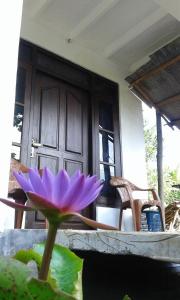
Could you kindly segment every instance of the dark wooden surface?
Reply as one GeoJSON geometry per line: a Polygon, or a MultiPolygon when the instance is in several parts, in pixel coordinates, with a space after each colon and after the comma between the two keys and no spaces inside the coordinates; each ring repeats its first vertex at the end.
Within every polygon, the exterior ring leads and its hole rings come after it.
{"type": "MultiPolygon", "coordinates": [[[[19,58],[19,63],[25,65],[27,74],[25,105],[25,113],[23,130],[22,151],[22,161],[25,165],[42,167],[47,164],[52,169],[56,171],[64,166],[71,174],[78,168],[84,172],[90,174],[99,174],[99,109],[100,103],[108,103],[112,106],[114,129],[113,133],[114,137],[115,174],[120,176],[122,171],[120,144],[119,119],[119,104],[118,86],[117,84],[83,68],[52,53],[21,39],[20,45],[19,58]],[[43,144],[44,146],[35,150],[36,159],[30,158],[32,138],[37,138],[37,141],[43,144]]],[[[95,204],[92,204],[88,213],[90,217],[95,217],[95,204]]],[[[116,202],[113,195],[106,197],[106,204],[116,202]]],[[[38,226],[42,227],[42,216],[38,215],[35,220],[41,220],[38,226]]],[[[80,228],[78,223],[74,228],[80,228]]],[[[33,225],[29,223],[30,228],[33,225]]]]}
{"type": "MultiPolygon", "coordinates": [[[[88,113],[87,109],[88,105],[88,98],[85,92],[73,87],[69,84],[65,84],[60,80],[55,79],[48,75],[37,73],[35,84],[35,96],[33,97],[31,109],[31,124],[30,128],[32,137],[43,146],[34,149],[34,157],[32,157],[30,163],[31,167],[37,167],[39,170],[46,166],[55,174],[61,169],[65,168],[71,176],[75,171],[79,169],[86,174],[88,173],[88,113]]],[[[44,227],[42,214],[38,213],[28,213],[26,226],[32,228],[39,228],[44,227]]],[[[76,218],[73,222],[79,222],[76,218]]]]}

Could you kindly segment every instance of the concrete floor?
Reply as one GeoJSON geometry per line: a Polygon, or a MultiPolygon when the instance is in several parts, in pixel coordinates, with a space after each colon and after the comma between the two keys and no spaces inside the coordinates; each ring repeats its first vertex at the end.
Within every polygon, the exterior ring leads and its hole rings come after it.
{"type": "Polygon", "coordinates": [[[180,264],[178,265],[153,260],[135,256],[122,256],[103,254],[92,252],[83,252],[79,251],[75,253],[84,258],[83,286],[84,292],[84,300],[122,300],[124,294],[128,294],[132,300],[180,300],[180,264]]]}

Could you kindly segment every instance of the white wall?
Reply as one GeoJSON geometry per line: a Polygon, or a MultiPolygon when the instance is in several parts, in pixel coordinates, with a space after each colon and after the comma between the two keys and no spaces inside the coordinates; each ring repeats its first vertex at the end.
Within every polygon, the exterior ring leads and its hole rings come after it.
{"type": "Polygon", "coordinates": [[[122,148],[123,170],[123,176],[141,187],[147,187],[147,178],[145,162],[144,134],[143,133],[143,123],[142,108],[141,103],[128,89],[127,84],[121,84],[120,87],[121,92],[120,95],[120,110],[121,122],[122,144],[122,148]]]}
{"type": "MultiPolygon", "coordinates": [[[[7,197],[9,176],[10,158],[12,139],[13,113],[14,111],[15,94],[16,78],[17,67],[18,51],[20,31],[21,20],[22,6],[22,0],[18,0],[14,1],[10,0],[0,1],[0,35],[1,39],[0,56],[0,139],[1,143],[0,152],[0,197],[7,197]]],[[[0,231],[6,228],[13,228],[14,224],[14,210],[0,203],[0,231]]]]}
{"type": "Polygon", "coordinates": [[[146,183],[145,161],[144,150],[144,141],[142,127],[142,121],[141,104],[128,90],[127,85],[121,76],[119,68],[109,60],[104,58],[89,50],[79,46],[74,41],[68,44],[65,40],[54,32],[50,32],[48,28],[46,28],[39,24],[37,24],[32,20],[30,20],[23,14],[21,33],[21,37],[52,52],[96,73],[101,75],[118,83],[120,87],[120,114],[122,134],[122,143],[123,165],[123,172],[126,177],[138,184],[146,183]]]}
{"type": "Polygon", "coordinates": [[[180,1],[178,0],[170,0],[172,1],[166,0],[154,0],[157,4],[161,6],[162,8],[173,16],[178,20],[180,21],[180,1]]]}

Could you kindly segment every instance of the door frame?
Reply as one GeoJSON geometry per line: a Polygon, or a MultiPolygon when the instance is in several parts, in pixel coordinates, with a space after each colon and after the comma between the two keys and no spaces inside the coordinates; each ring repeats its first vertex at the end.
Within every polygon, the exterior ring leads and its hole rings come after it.
{"type": "MultiPolygon", "coordinates": [[[[97,117],[97,103],[107,96],[109,92],[111,94],[109,98],[113,106],[115,133],[115,147],[116,169],[116,175],[122,175],[122,169],[123,169],[121,156],[121,143],[119,119],[119,101],[118,84],[112,81],[85,69],[80,66],[73,63],[27,41],[21,39],[19,50],[19,65],[22,65],[26,66],[27,74],[27,89],[25,97],[25,108],[26,112],[23,127],[23,138],[22,142],[23,144],[21,159],[22,163],[29,165],[30,161],[26,154],[31,151],[30,146],[26,146],[26,144],[30,127],[30,122],[29,118],[31,109],[31,99],[33,96],[34,91],[32,90],[36,77],[36,73],[39,71],[62,81],[82,90],[86,91],[89,95],[89,112],[90,116],[89,125],[89,140],[93,141],[89,150],[89,164],[88,166],[90,175],[97,174],[99,159],[99,147],[97,129],[98,122],[97,117]],[[105,91],[103,95],[98,89],[99,84],[101,89],[105,91]]],[[[96,204],[92,204],[91,217],[95,217],[95,212],[94,208],[96,204]]],[[[30,145],[29,141],[28,145],[30,145]]]]}

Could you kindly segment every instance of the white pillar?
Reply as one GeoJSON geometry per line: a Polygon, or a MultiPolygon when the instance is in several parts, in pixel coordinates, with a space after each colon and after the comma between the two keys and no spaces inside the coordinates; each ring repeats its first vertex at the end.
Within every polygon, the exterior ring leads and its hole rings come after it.
{"type": "MultiPolygon", "coordinates": [[[[23,0],[0,0],[0,71],[0,197],[7,197],[9,176],[10,158],[11,147],[12,139],[12,134],[13,118],[15,98],[15,89],[17,68],[18,50],[20,34],[21,19],[22,13],[23,0]]],[[[14,210],[9,208],[2,204],[0,206],[0,231],[1,231],[7,228],[13,228],[14,222],[14,210]]]]}

